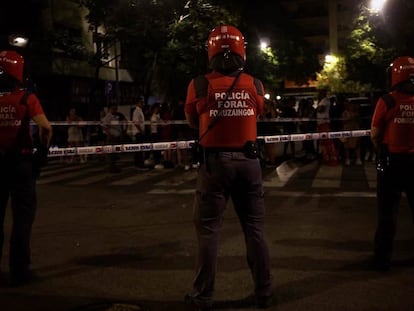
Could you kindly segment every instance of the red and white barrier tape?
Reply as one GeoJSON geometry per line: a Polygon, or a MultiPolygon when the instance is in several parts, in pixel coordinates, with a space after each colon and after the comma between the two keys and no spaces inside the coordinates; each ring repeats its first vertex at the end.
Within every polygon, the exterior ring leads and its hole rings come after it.
{"type": "MultiPolygon", "coordinates": [[[[101,154],[118,153],[126,153],[143,151],[164,150],[185,149],[189,149],[194,140],[189,140],[187,141],[180,141],[160,142],[133,144],[101,145],[95,146],[73,147],[67,148],[51,147],[49,150],[49,157],[55,157],[71,155],[101,154]]],[[[284,135],[262,136],[258,136],[258,139],[264,141],[264,143],[276,143],[294,141],[333,139],[355,137],[370,136],[370,130],[354,130],[350,131],[323,132],[315,133],[308,133],[284,135]]]]}
{"type": "MultiPolygon", "coordinates": [[[[131,121],[119,121],[115,120],[107,124],[106,124],[101,121],[50,121],[51,125],[58,126],[72,126],[76,125],[78,126],[97,125],[101,126],[122,125],[127,125],[136,123],[131,121]]],[[[261,123],[270,123],[291,122],[308,122],[313,121],[315,122],[319,120],[315,118],[284,118],[275,118],[261,119],[256,122],[261,123]]],[[[162,125],[172,125],[177,124],[188,125],[187,121],[183,120],[164,120],[166,121],[155,122],[147,121],[143,122],[147,125],[155,124],[162,125]]],[[[330,118],[329,121],[339,121],[344,120],[343,118],[330,118]]]]}

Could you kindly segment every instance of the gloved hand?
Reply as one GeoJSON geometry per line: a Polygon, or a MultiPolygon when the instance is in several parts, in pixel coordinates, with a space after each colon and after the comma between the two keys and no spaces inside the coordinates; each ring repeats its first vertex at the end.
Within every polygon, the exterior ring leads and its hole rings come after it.
{"type": "Polygon", "coordinates": [[[42,145],[36,146],[36,150],[33,155],[33,170],[35,178],[38,178],[40,175],[41,168],[47,164],[49,150],[47,146],[42,145]]]}
{"type": "Polygon", "coordinates": [[[202,147],[197,140],[193,143],[190,143],[191,151],[191,155],[192,159],[191,159],[193,164],[200,163],[204,160],[203,157],[202,147]]]}

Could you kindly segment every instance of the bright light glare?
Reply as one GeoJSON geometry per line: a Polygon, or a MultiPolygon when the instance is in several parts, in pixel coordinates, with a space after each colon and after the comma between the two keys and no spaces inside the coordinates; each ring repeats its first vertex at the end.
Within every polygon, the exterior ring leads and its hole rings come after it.
{"type": "Polygon", "coordinates": [[[268,44],[265,42],[263,40],[260,44],[260,47],[261,51],[266,51],[267,47],[268,49],[268,44]]]}
{"type": "Polygon", "coordinates": [[[329,54],[325,56],[325,63],[328,64],[335,64],[338,60],[339,59],[335,56],[333,55],[329,55],[329,54]]]}
{"type": "Polygon", "coordinates": [[[337,67],[339,60],[339,59],[337,56],[333,55],[326,55],[325,57],[324,70],[328,72],[331,71],[335,70],[336,66],[337,67]]]}
{"type": "Polygon", "coordinates": [[[20,47],[24,47],[26,46],[28,42],[28,38],[23,36],[17,35],[10,35],[9,38],[9,44],[13,46],[20,47]]]}
{"type": "Polygon", "coordinates": [[[377,12],[377,13],[381,11],[386,1],[387,0],[371,0],[370,8],[373,12],[377,12]]]}
{"type": "Polygon", "coordinates": [[[270,94],[267,93],[264,95],[265,99],[269,100],[270,98],[270,94]]]}

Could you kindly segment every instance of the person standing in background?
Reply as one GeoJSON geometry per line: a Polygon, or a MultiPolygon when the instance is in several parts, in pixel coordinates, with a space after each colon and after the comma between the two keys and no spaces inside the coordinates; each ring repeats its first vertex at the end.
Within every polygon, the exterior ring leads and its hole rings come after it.
{"type": "MultiPolygon", "coordinates": [[[[160,142],[161,138],[160,132],[160,128],[162,121],[160,114],[161,107],[160,103],[156,103],[151,107],[150,118],[150,136],[151,142],[160,142]]],[[[164,166],[161,162],[162,158],[162,154],[160,150],[154,150],[151,155],[153,162],[154,168],[157,169],[164,169],[164,166]]]]}
{"type": "MultiPolygon", "coordinates": [[[[175,126],[176,130],[176,137],[177,141],[184,141],[193,139],[194,135],[193,134],[194,129],[189,129],[188,124],[178,124],[175,126]]],[[[177,166],[183,168],[187,171],[191,168],[190,164],[189,153],[188,149],[183,149],[177,148],[176,152],[176,156],[177,166]]],[[[176,121],[185,122],[186,118],[185,117],[184,107],[185,101],[180,99],[173,110],[173,120],[176,121]]]]}
{"type": "MultiPolygon", "coordinates": [[[[106,143],[109,145],[115,145],[123,143],[123,141],[127,127],[125,123],[126,119],[122,113],[118,112],[118,108],[116,104],[114,104],[109,107],[109,111],[102,120],[102,127],[105,133],[106,137],[106,143]]],[[[121,170],[117,164],[119,157],[118,153],[112,152],[108,156],[109,173],[119,173],[121,170]]]]}
{"type": "MultiPolygon", "coordinates": [[[[172,123],[173,119],[173,111],[171,106],[169,103],[165,102],[161,107],[160,113],[160,117],[163,123],[160,129],[160,137],[161,141],[166,142],[170,142],[175,140],[174,133],[174,127],[172,123]]],[[[175,150],[171,149],[167,149],[162,151],[162,165],[166,168],[174,168],[176,164],[175,155],[175,150]]]]}
{"type": "MultiPolygon", "coordinates": [[[[317,123],[317,129],[319,133],[327,133],[331,130],[330,123],[330,111],[332,102],[328,95],[328,89],[320,89],[319,92],[319,101],[317,105],[316,111],[317,123]]],[[[334,166],[338,165],[338,158],[337,151],[334,144],[333,140],[327,137],[319,140],[319,145],[321,149],[322,157],[322,163],[326,164],[330,166],[334,166]]]]}
{"type": "MultiPolygon", "coordinates": [[[[79,122],[84,120],[79,116],[78,116],[75,108],[71,108],[69,111],[69,114],[66,119],[67,122],[73,122],[76,124],[70,125],[68,126],[67,133],[68,134],[67,141],[68,147],[79,147],[84,145],[84,137],[83,133],[82,126],[78,124],[75,123],[79,122]]],[[[79,157],[80,163],[85,163],[87,160],[87,155],[83,154],[82,153],[79,157]]],[[[70,156],[66,163],[72,163],[74,159],[74,156],[70,156]]]]}
{"type": "MultiPolygon", "coordinates": [[[[349,131],[356,130],[360,129],[360,121],[359,108],[358,104],[347,101],[345,103],[345,109],[342,114],[343,124],[343,131],[349,131]]],[[[356,165],[362,165],[360,149],[360,137],[348,137],[341,139],[344,149],[344,155],[345,165],[348,166],[351,164],[352,152],[354,152],[355,162],[356,165]]]]}
{"type": "MultiPolygon", "coordinates": [[[[296,98],[292,96],[287,99],[287,101],[282,106],[280,116],[281,118],[292,119],[297,118],[297,112],[294,108],[296,104],[296,98]]],[[[297,132],[297,125],[296,121],[292,120],[287,120],[283,122],[283,135],[289,135],[297,132]]],[[[286,160],[288,154],[288,150],[290,146],[292,157],[295,157],[295,141],[288,141],[284,143],[283,156],[286,160]]]]}
{"type": "MultiPolygon", "coordinates": [[[[136,107],[134,110],[132,117],[133,126],[132,129],[132,134],[135,139],[135,144],[140,144],[145,142],[145,117],[143,112],[144,102],[144,97],[140,96],[136,101],[136,107]]],[[[145,168],[144,162],[145,160],[145,156],[143,151],[138,151],[134,153],[134,165],[138,168],[145,168]]]]}
{"type": "MultiPolygon", "coordinates": [[[[314,121],[315,117],[315,109],[313,106],[313,98],[304,98],[299,101],[298,108],[298,117],[301,118],[306,119],[299,122],[299,129],[301,134],[308,133],[314,133],[316,130],[316,122],[314,121]]],[[[302,148],[305,153],[307,159],[311,160],[315,159],[316,155],[315,144],[313,139],[309,139],[302,142],[302,148]]]]}

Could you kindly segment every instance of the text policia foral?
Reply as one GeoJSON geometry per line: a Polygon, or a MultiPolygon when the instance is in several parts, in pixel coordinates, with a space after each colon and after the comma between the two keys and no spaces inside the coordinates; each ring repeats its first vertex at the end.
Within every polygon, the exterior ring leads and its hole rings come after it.
{"type": "Polygon", "coordinates": [[[8,106],[0,107],[0,126],[20,126],[21,124],[21,120],[17,120],[15,114],[16,116],[16,108],[10,105],[8,106]]]}
{"type": "Polygon", "coordinates": [[[411,105],[407,104],[403,104],[399,106],[399,108],[400,116],[395,117],[394,119],[394,123],[401,124],[413,124],[414,122],[414,107],[411,105]]]}
{"type": "Polygon", "coordinates": [[[214,117],[218,115],[227,117],[238,116],[251,116],[255,113],[253,108],[249,107],[246,101],[250,99],[250,94],[244,91],[236,92],[231,92],[227,97],[227,93],[223,92],[215,92],[214,96],[217,103],[217,109],[211,109],[209,113],[210,117],[214,117]]]}

